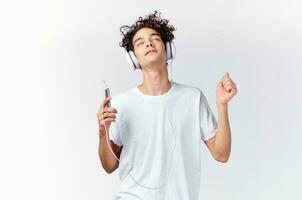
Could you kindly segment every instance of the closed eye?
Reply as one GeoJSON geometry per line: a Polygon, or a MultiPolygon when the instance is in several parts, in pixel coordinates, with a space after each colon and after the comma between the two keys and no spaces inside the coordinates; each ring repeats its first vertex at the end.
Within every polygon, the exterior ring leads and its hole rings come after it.
{"type": "Polygon", "coordinates": [[[159,41],[162,40],[158,37],[157,37],[152,38],[159,41]]]}
{"type": "MultiPolygon", "coordinates": [[[[161,41],[161,39],[159,38],[153,38],[152,41],[154,40],[161,41]]],[[[141,42],[136,45],[137,46],[139,46],[145,42],[141,42]]]]}
{"type": "Polygon", "coordinates": [[[138,46],[142,44],[144,43],[142,42],[138,44],[136,45],[138,46]]]}

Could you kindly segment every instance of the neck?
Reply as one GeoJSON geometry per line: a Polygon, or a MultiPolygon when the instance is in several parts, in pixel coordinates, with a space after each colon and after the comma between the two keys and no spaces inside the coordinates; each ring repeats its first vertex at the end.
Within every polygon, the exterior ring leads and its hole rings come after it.
{"type": "Polygon", "coordinates": [[[158,96],[156,95],[161,95],[167,92],[168,92],[172,85],[168,78],[167,66],[166,68],[166,66],[159,69],[162,69],[160,70],[157,68],[150,68],[143,70],[143,83],[138,86],[138,90],[139,88],[141,92],[147,95],[158,96]]]}

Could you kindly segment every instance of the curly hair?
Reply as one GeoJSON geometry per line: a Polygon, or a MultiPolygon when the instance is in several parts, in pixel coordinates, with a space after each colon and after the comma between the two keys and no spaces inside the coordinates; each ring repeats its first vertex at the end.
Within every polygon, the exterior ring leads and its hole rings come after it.
{"type": "Polygon", "coordinates": [[[170,20],[164,19],[163,20],[160,16],[161,13],[155,10],[153,14],[146,15],[144,19],[140,16],[137,21],[133,24],[131,26],[125,25],[120,28],[121,35],[123,35],[122,42],[119,43],[120,47],[124,48],[128,51],[133,51],[134,49],[132,42],[132,40],[137,31],[144,27],[149,28],[151,28],[155,30],[159,33],[164,44],[166,44],[167,41],[171,42],[175,37],[173,33],[176,29],[174,26],[168,24],[170,20]]]}

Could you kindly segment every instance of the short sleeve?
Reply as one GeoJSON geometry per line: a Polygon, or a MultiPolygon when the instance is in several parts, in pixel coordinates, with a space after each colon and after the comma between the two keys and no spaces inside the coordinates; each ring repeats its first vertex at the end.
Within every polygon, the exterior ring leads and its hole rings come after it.
{"type": "Polygon", "coordinates": [[[216,134],[217,129],[218,131],[217,121],[211,109],[205,96],[201,90],[200,89],[199,108],[199,116],[200,128],[201,138],[204,142],[205,141],[215,136],[216,134]]]}
{"type": "Polygon", "coordinates": [[[109,139],[112,140],[113,143],[121,147],[122,146],[122,142],[120,136],[120,131],[118,121],[114,121],[116,122],[111,122],[109,129],[109,139]]]}

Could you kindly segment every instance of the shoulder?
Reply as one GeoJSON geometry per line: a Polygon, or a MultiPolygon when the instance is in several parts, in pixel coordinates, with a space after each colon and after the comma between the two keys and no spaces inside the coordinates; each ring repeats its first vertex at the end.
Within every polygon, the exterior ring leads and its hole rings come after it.
{"type": "Polygon", "coordinates": [[[130,101],[135,97],[135,93],[134,88],[133,86],[132,88],[130,88],[126,90],[120,92],[113,95],[112,94],[111,103],[112,105],[117,106],[119,107],[124,105],[128,102],[132,102],[130,101]]]}
{"type": "Polygon", "coordinates": [[[191,95],[199,97],[202,92],[203,91],[199,88],[195,86],[185,84],[176,82],[174,82],[176,91],[182,94],[182,95],[186,94],[187,95],[191,95]]]}
{"type": "Polygon", "coordinates": [[[201,101],[203,101],[204,97],[204,96],[201,89],[195,86],[180,83],[176,83],[175,85],[175,89],[177,97],[177,101],[183,102],[187,105],[191,105],[195,107],[194,108],[198,107],[201,101]]]}

